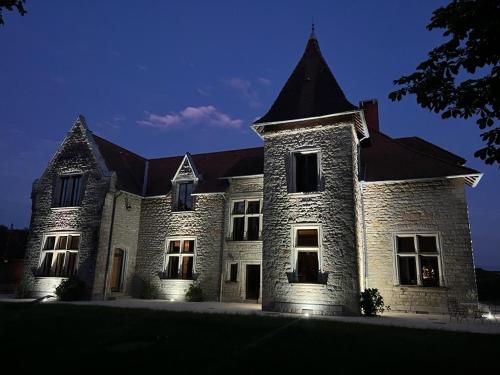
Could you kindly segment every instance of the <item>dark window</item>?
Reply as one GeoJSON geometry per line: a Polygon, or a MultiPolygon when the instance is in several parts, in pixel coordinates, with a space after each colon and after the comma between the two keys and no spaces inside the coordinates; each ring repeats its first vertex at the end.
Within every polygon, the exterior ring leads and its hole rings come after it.
{"type": "Polygon", "coordinates": [[[299,282],[310,283],[314,283],[318,282],[318,273],[319,269],[318,258],[318,252],[311,252],[299,251],[298,254],[297,266],[298,280],[299,282]]]}
{"type": "Polygon", "coordinates": [[[231,282],[235,282],[237,281],[238,269],[238,264],[236,263],[234,263],[230,265],[230,278],[229,278],[231,282]]]}
{"type": "Polygon", "coordinates": [[[192,210],[193,206],[192,194],[193,186],[193,182],[186,182],[184,183],[180,183],[178,189],[178,195],[177,208],[179,211],[183,211],[192,210]]]}
{"type": "Polygon", "coordinates": [[[414,237],[399,237],[398,235],[397,240],[397,249],[398,253],[413,253],[415,252],[415,248],[414,237]]]}
{"type": "Polygon", "coordinates": [[[318,190],[318,153],[310,153],[304,154],[298,152],[294,154],[295,168],[295,192],[312,192],[318,190]]]}
{"type": "Polygon", "coordinates": [[[192,256],[186,257],[185,255],[182,259],[181,275],[180,276],[181,279],[192,279],[193,271],[193,258],[192,256]]]}
{"type": "Polygon", "coordinates": [[[68,277],[76,274],[79,245],[79,236],[75,235],[64,235],[60,236],[47,236],[43,246],[41,263],[37,271],[37,276],[50,277],[68,277]]]}
{"type": "Polygon", "coordinates": [[[434,236],[424,236],[418,235],[417,238],[418,242],[419,252],[432,253],[437,253],[437,238],[434,236]]]}
{"type": "Polygon", "coordinates": [[[233,219],[233,240],[237,241],[241,241],[244,240],[244,217],[236,217],[234,218],[233,219]]]}
{"type": "Polygon", "coordinates": [[[259,214],[260,212],[260,201],[248,201],[247,214],[259,214]]]}
{"type": "Polygon", "coordinates": [[[56,198],[54,201],[56,207],[65,207],[80,206],[80,201],[82,177],[82,175],[72,175],[70,176],[60,176],[57,183],[56,190],[56,198]]]}
{"type": "Polygon", "coordinates": [[[244,214],[245,212],[245,201],[237,201],[239,202],[234,202],[233,209],[233,214],[244,214]]]}
{"type": "Polygon", "coordinates": [[[439,286],[439,275],[438,258],[434,256],[427,257],[421,255],[420,260],[421,273],[422,283],[423,286],[431,287],[435,287],[439,286]]]}
{"type": "Polygon", "coordinates": [[[183,243],[183,248],[182,252],[185,253],[193,253],[194,251],[194,240],[185,240],[183,243]]]}
{"type": "Polygon", "coordinates": [[[176,279],[178,278],[179,270],[179,257],[177,256],[172,256],[168,258],[167,273],[167,278],[172,279],[176,279]]]}
{"type": "Polygon", "coordinates": [[[297,232],[297,241],[296,246],[299,247],[318,247],[318,233],[317,229],[298,229],[297,232]]]}
{"type": "Polygon", "coordinates": [[[417,281],[416,266],[415,257],[411,256],[407,257],[399,257],[399,276],[401,285],[417,285],[417,281]]]}
{"type": "Polygon", "coordinates": [[[248,217],[248,219],[247,226],[248,224],[247,233],[247,240],[254,241],[258,240],[259,238],[259,226],[260,218],[258,217],[248,217]]]}
{"type": "Polygon", "coordinates": [[[168,244],[167,255],[167,265],[163,277],[170,279],[192,279],[193,277],[194,254],[195,248],[195,240],[170,240],[168,244]]]}
{"type": "Polygon", "coordinates": [[[177,241],[179,240],[175,241],[170,241],[169,246],[169,254],[176,254],[180,253],[180,251],[181,241],[177,241]]]}

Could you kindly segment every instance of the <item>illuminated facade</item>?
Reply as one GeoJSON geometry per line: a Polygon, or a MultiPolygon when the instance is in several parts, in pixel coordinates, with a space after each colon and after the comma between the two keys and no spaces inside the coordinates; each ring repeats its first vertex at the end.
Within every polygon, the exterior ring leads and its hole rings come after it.
{"type": "Polygon", "coordinates": [[[304,54],[269,111],[251,126],[264,142],[263,147],[156,159],[146,159],[93,134],[80,116],[41,177],[33,184],[33,207],[24,278],[35,296],[51,293],[64,278],[75,274],[87,284],[91,298],[100,299],[139,293],[147,283],[160,299],[183,300],[190,285],[200,286],[206,301],[258,301],[265,310],[322,314],[359,314],[359,293],[366,288],[378,288],[392,310],[446,312],[450,301],[477,302],[477,297],[465,189],[478,183],[481,173],[464,166],[465,160],[417,137],[393,139],[379,131],[377,102],[373,100],[363,101],[357,107],[348,101],[321,54],[317,39],[311,34],[304,54]]]}

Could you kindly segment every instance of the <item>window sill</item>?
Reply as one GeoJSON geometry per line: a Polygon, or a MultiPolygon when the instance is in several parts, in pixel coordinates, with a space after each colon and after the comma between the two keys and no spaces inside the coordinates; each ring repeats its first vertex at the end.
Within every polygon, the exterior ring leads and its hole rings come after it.
{"type": "Polygon", "coordinates": [[[315,283],[297,282],[289,282],[289,284],[293,287],[301,288],[300,287],[308,288],[322,289],[326,287],[326,283],[315,283]]]}
{"type": "Polygon", "coordinates": [[[194,278],[190,279],[188,279],[172,278],[160,277],[161,282],[162,281],[169,282],[189,283],[192,282],[195,280],[194,278]]]}
{"type": "Polygon", "coordinates": [[[447,287],[443,286],[432,287],[428,286],[416,285],[403,285],[397,284],[393,286],[399,288],[403,289],[422,290],[428,290],[443,291],[447,291],[448,289],[447,287]]]}
{"type": "Polygon", "coordinates": [[[293,198],[307,198],[318,197],[323,195],[323,191],[316,191],[314,192],[298,192],[288,193],[288,197],[293,198]]]}
{"type": "Polygon", "coordinates": [[[51,207],[51,211],[57,212],[62,211],[77,211],[81,209],[83,207],[79,206],[69,206],[67,207],[51,207]]]}
{"type": "Polygon", "coordinates": [[[231,238],[226,238],[227,243],[228,242],[235,243],[251,243],[249,244],[256,243],[262,243],[262,240],[234,240],[231,238]]]}
{"type": "Polygon", "coordinates": [[[187,215],[192,214],[196,211],[194,209],[192,210],[172,210],[171,213],[177,215],[187,215]]]}

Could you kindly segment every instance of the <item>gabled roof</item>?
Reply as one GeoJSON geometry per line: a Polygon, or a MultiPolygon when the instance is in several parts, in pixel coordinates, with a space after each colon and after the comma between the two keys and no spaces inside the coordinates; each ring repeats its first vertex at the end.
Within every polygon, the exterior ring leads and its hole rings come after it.
{"type": "Polygon", "coordinates": [[[368,182],[385,181],[396,181],[420,179],[463,176],[470,185],[474,185],[477,182],[481,175],[478,171],[461,165],[456,162],[458,157],[450,153],[454,158],[450,156],[447,158],[442,157],[444,153],[437,155],[436,149],[447,152],[423,140],[418,141],[414,144],[425,145],[425,147],[411,147],[407,145],[399,139],[393,139],[382,133],[371,129],[370,136],[370,142],[361,148],[361,179],[368,182]]]}
{"type": "Polygon", "coordinates": [[[142,187],[144,178],[146,159],[124,148],[110,142],[92,133],[94,140],[98,147],[101,154],[105,161],[107,168],[111,171],[115,172],[117,176],[117,184],[119,189],[140,195],[142,192],[142,187]]]}
{"type": "Polygon", "coordinates": [[[394,139],[398,142],[406,146],[433,156],[439,159],[453,163],[453,164],[464,165],[467,160],[442,148],[425,140],[418,137],[405,137],[394,139]]]}
{"type": "Polygon", "coordinates": [[[321,53],[319,44],[313,32],[307,43],[305,50],[302,57],[292,73],[269,111],[261,118],[254,122],[254,124],[283,121],[321,116],[355,110],[359,109],[348,101],[338,83],[329,68],[321,53]]]}

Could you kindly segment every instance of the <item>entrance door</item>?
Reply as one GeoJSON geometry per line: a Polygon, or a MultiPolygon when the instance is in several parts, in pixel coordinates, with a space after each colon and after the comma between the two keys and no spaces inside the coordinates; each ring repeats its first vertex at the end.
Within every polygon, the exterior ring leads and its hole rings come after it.
{"type": "Polygon", "coordinates": [[[246,265],[246,299],[258,300],[260,296],[260,265],[246,265]]]}
{"type": "Polygon", "coordinates": [[[121,292],[124,264],[124,251],[121,249],[115,249],[113,255],[112,269],[111,276],[111,292],[121,292]]]}

